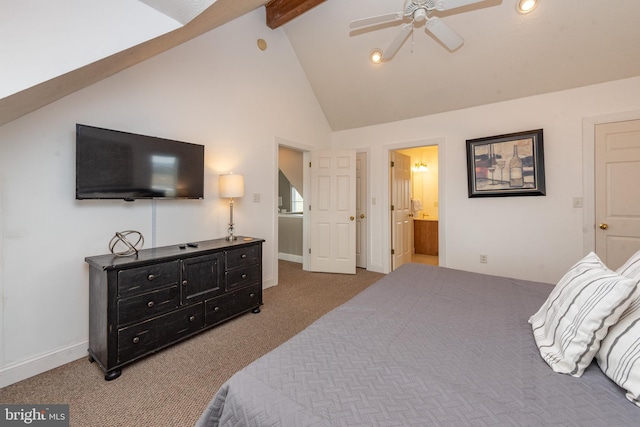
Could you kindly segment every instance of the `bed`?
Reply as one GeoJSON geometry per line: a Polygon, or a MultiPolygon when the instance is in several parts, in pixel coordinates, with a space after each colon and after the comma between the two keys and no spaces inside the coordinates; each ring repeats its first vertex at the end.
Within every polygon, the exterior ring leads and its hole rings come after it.
{"type": "Polygon", "coordinates": [[[199,419],[197,426],[248,427],[257,426],[424,426],[428,425],[521,426],[559,425],[582,426],[619,426],[640,425],[640,409],[625,398],[625,391],[606,376],[594,361],[579,378],[554,372],[542,358],[533,338],[529,317],[538,311],[553,289],[553,285],[417,264],[406,264],[383,278],[343,305],[326,314],[299,334],[237,373],[221,387],[199,419]]]}

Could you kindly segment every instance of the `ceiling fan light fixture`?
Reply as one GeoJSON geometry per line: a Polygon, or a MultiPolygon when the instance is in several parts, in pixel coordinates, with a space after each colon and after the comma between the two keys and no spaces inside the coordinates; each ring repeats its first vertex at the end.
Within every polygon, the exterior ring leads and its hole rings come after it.
{"type": "Polygon", "coordinates": [[[519,13],[524,14],[528,13],[535,9],[539,1],[535,0],[518,0],[517,6],[516,8],[519,13]]]}
{"type": "Polygon", "coordinates": [[[382,62],[383,54],[382,50],[378,48],[376,48],[371,51],[369,56],[370,60],[373,64],[378,64],[382,62]]]}
{"type": "Polygon", "coordinates": [[[448,11],[484,1],[485,0],[405,0],[405,6],[403,11],[365,18],[353,21],[348,25],[352,29],[356,29],[403,21],[411,21],[405,23],[381,56],[374,51],[370,52],[370,60],[375,64],[390,61],[409,36],[413,34],[414,28],[419,24],[448,50],[452,53],[463,45],[464,39],[451,28],[447,23],[435,16],[429,16],[433,10],[448,11]]]}
{"type": "Polygon", "coordinates": [[[427,17],[427,13],[426,10],[421,8],[422,9],[417,9],[414,13],[413,18],[415,22],[419,23],[425,21],[427,17]]]}

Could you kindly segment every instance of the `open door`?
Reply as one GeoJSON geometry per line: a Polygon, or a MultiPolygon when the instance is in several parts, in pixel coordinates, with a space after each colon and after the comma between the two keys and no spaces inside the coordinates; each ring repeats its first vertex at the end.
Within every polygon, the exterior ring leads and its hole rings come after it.
{"type": "Polygon", "coordinates": [[[392,271],[406,263],[410,263],[413,247],[412,231],[413,229],[413,214],[411,211],[411,157],[406,155],[394,151],[390,152],[391,160],[391,217],[392,225],[391,229],[392,257],[392,271]]]}
{"type": "Polygon", "coordinates": [[[356,273],[356,224],[355,220],[356,210],[356,151],[346,151],[319,151],[311,153],[311,192],[310,203],[308,207],[310,220],[310,271],[352,274],[356,273]]]}

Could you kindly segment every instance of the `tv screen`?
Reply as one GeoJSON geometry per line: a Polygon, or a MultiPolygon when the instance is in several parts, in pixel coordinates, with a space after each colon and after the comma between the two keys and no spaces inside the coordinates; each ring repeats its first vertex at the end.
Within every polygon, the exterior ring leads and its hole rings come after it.
{"type": "Polygon", "coordinates": [[[122,199],[126,200],[166,198],[173,199],[202,199],[204,191],[204,146],[195,144],[77,124],[76,129],[76,199],[122,199]]]}

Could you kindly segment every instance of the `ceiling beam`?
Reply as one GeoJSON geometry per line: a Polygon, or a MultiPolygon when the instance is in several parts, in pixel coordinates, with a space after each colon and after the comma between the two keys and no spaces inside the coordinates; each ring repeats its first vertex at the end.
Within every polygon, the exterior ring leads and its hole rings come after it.
{"type": "Polygon", "coordinates": [[[271,0],[265,5],[266,11],[266,21],[268,28],[275,29],[295,18],[326,0],[271,0]]]}

